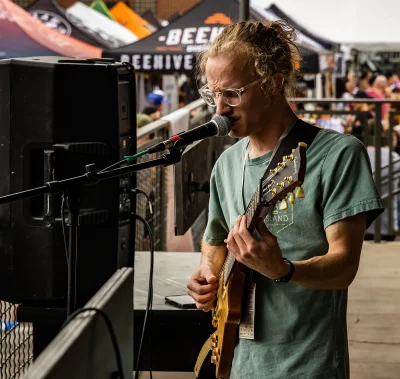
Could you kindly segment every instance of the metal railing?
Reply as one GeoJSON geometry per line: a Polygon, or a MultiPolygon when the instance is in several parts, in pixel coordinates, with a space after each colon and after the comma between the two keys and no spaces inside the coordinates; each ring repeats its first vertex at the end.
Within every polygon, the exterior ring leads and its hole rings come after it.
{"type": "MultiPolygon", "coordinates": [[[[151,223],[155,242],[155,249],[161,251],[166,250],[167,204],[167,192],[168,184],[164,166],[160,166],[141,171],[137,173],[137,186],[150,196],[153,210],[153,216],[151,220],[147,200],[142,196],[137,198],[137,204],[136,213],[151,223]]],[[[161,119],[140,128],[137,133],[137,151],[140,152],[159,142],[163,141],[169,138],[171,129],[169,121],[161,119]]],[[[189,119],[188,130],[204,123],[210,120],[212,116],[205,103],[200,99],[184,107],[190,114],[189,119]]],[[[149,250],[149,246],[150,242],[146,231],[142,223],[137,223],[136,228],[136,236],[135,251],[149,250]]],[[[158,153],[150,156],[143,156],[138,159],[138,163],[159,157],[162,153],[158,153]]]]}
{"type": "Polygon", "coordinates": [[[33,335],[32,324],[28,323],[16,323],[16,311],[17,305],[1,301],[0,302],[0,320],[1,324],[0,331],[0,379],[13,379],[22,378],[25,371],[26,371],[33,359],[33,335]]]}
{"type": "MultiPolygon", "coordinates": [[[[382,112],[382,104],[399,104],[399,100],[383,99],[321,99],[295,98],[289,100],[289,102],[307,104],[366,104],[375,106],[373,118],[374,128],[372,133],[368,133],[367,118],[370,111],[340,110],[316,110],[308,109],[296,110],[296,113],[303,115],[357,115],[361,116],[362,122],[362,129],[363,131],[361,141],[367,146],[373,146],[375,150],[374,165],[375,169],[373,170],[374,178],[377,189],[381,192],[381,196],[387,207],[388,227],[390,233],[394,234],[393,221],[393,203],[394,197],[399,195],[400,191],[399,184],[396,188],[394,185],[399,177],[399,169],[395,169],[395,164],[399,163],[393,161],[393,148],[391,140],[394,129],[394,116],[400,115],[400,111],[389,111],[387,134],[389,139],[388,146],[388,164],[382,167],[381,155],[376,152],[381,152],[384,140],[382,134],[383,126],[382,121],[383,117],[382,112]],[[389,185],[387,193],[383,193],[382,188],[385,184],[389,185]],[[388,174],[383,176],[382,173],[387,168],[388,174]],[[373,136],[368,135],[373,133],[373,136]]],[[[374,242],[381,242],[381,216],[374,223],[374,242]]]]}

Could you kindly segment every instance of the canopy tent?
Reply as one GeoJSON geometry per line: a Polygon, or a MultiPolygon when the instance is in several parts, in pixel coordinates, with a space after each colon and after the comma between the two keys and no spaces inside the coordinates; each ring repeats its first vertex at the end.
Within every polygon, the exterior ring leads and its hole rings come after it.
{"type": "Polygon", "coordinates": [[[79,28],[79,26],[67,19],[65,10],[58,4],[56,0],[39,0],[27,8],[27,11],[32,14],[33,17],[43,22],[46,26],[57,30],[63,34],[73,37],[81,41],[91,44],[91,45],[104,48],[109,46],[90,34],[79,28]]]}
{"type": "Polygon", "coordinates": [[[137,36],[129,30],[115,21],[107,17],[86,5],[78,1],[68,8],[66,10],[66,16],[68,20],[86,34],[97,40],[109,49],[116,48],[130,44],[138,40],[137,36]]]}
{"type": "Polygon", "coordinates": [[[115,19],[111,14],[105,3],[101,0],[94,0],[90,5],[91,8],[97,11],[107,17],[113,20],[115,20],[115,19]]]}
{"type": "Polygon", "coordinates": [[[320,37],[312,33],[301,25],[296,22],[279,8],[275,4],[271,4],[268,8],[264,8],[259,6],[251,0],[251,5],[253,9],[270,21],[285,20],[289,24],[296,29],[296,33],[297,41],[300,45],[321,53],[326,53],[335,50],[339,49],[339,45],[327,40],[320,37]]]}
{"type": "Polygon", "coordinates": [[[160,22],[153,12],[149,10],[146,10],[141,16],[141,17],[154,27],[157,30],[162,28],[162,26],[160,22]]]}
{"type": "Polygon", "coordinates": [[[101,49],[63,34],[55,30],[50,29],[16,4],[9,0],[0,0],[0,39],[1,43],[0,50],[0,59],[8,58],[32,56],[64,56],[82,58],[97,58],[101,57],[101,49]]]}
{"type": "MultiPolygon", "coordinates": [[[[118,61],[131,62],[138,72],[152,72],[167,73],[182,72],[190,73],[194,70],[196,53],[204,50],[209,42],[213,40],[223,29],[225,25],[238,21],[239,17],[239,2],[235,0],[204,0],[183,15],[179,19],[149,36],[133,44],[117,49],[104,51],[102,56],[113,58],[118,61]]],[[[302,72],[317,73],[319,68],[318,54],[304,47],[300,47],[303,58],[302,72]]],[[[263,16],[252,10],[251,19],[264,20],[263,16]]]]}
{"type": "MultiPolygon", "coordinates": [[[[321,12],[321,2],[318,0],[310,0],[303,2],[296,0],[278,0],[279,8],[297,22],[313,33],[329,40],[339,43],[343,46],[349,48],[353,48],[360,51],[400,51],[400,40],[398,30],[398,16],[400,12],[400,2],[397,0],[388,0],[379,2],[375,1],[367,3],[363,0],[338,0],[325,7],[326,14],[321,12]]],[[[253,3],[265,8],[269,7],[274,2],[269,0],[252,0],[253,3]]]]}
{"type": "Polygon", "coordinates": [[[124,26],[130,30],[140,39],[148,36],[157,30],[149,23],[141,17],[123,2],[120,1],[111,8],[110,12],[114,19],[124,26]]]}

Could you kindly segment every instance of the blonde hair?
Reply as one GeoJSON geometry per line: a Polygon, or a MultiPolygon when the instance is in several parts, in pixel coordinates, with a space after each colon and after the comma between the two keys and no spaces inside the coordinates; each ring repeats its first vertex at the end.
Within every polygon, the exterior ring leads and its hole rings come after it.
{"type": "Polygon", "coordinates": [[[273,95],[277,94],[284,90],[286,97],[294,96],[296,83],[296,66],[300,64],[301,56],[298,48],[294,40],[295,35],[293,28],[283,21],[270,22],[266,23],[247,21],[228,25],[216,38],[210,45],[208,50],[201,53],[198,58],[198,72],[199,76],[205,74],[205,69],[207,60],[222,55],[235,58],[246,54],[246,70],[252,74],[261,77],[261,86],[266,93],[273,95]]]}

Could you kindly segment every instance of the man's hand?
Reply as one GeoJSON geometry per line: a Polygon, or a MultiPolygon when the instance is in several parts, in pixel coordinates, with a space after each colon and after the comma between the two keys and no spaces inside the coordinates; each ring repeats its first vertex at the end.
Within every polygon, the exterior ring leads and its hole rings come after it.
{"type": "Polygon", "coordinates": [[[277,242],[277,238],[270,232],[263,221],[260,222],[257,229],[262,239],[261,241],[256,240],[247,229],[246,216],[239,216],[233,228],[229,234],[227,241],[227,245],[228,251],[234,255],[237,261],[269,278],[274,279],[281,278],[289,272],[290,266],[283,260],[280,247],[277,242]]]}
{"type": "Polygon", "coordinates": [[[203,262],[196,271],[192,275],[188,283],[187,282],[188,293],[195,301],[197,308],[207,312],[213,308],[216,298],[217,294],[218,282],[218,274],[214,273],[210,265],[203,262]]]}

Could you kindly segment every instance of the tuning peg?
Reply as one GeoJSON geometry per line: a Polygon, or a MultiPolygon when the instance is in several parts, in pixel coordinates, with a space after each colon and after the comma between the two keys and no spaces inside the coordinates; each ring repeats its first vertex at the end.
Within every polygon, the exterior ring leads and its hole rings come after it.
{"type": "Polygon", "coordinates": [[[279,189],[284,189],[285,185],[286,184],[282,181],[283,182],[278,183],[278,186],[281,188],[279,189]]]}
{"type": "Polygon", "coordinates": [[[289,202],[290,204],[294,204],[295,202],[295,198],[293,192],[290,192],[289,197],[289,202]]]}
{"type": "Polygon", "coordinates": [[[277,189],[275,188],[273,188],[269,191],[271,192],[273,196],[275,196],[277,192],[277,189]]]}
{"type": "Polygon", "coordinates": [[[220,353],[219,348],[214,348],[212,351],[213,355],[218,356],[220,353]]]}
{"type": "Polygon", "coordinates": [[[285,162],[282,162],[278,163],[278,166],[282,168],[282,169],[285,168],[286,164],[285,162]]]}
{"type": "Polygon", "coordinates": [[[214,365],[215,364],[219,361],[218,360],[217,356],[213,355],[211,357],[211,361],[214,365]]]}
{"type": "MultiPolygon", "coordinates": [[[[290,161],[291,163],[294,159],[294,158],[293,154],[290,154],[288,157],[288,158],[290,161]]],[[[294,153],[294,150],[293,151],[294,153]]]]}
{"type": "Polygon", "coordinates": [[[273,174],[277,173],[277,169],[275,168],[276,169],[272,169],[271,168],[270,173],[273,174]]]}
{"type": "Polygon", "coordinates": [[[307,149],[308,145],[307,144],[303,142],[299,142],[298,145],[299,146],[301,146],[307,149]]]}
{"type": "Polygon", "coordinates": [[[288,183],[291,183],[293,179],[292,176],[288,176],[290,177],[284,177],[284,180],[288,181],[288,183]]]}
{"type": "Polygon", "coordinates": [[[296,152],[295,151],[295,149],[292,149],[292,153],[296,152]]]}
{"type": "Polygon", "coordinates": [[[284,163],[287,159],[287,156],[283,156],[283,159],[282,159],[284,163]]]}
{"type": "Polygon", "coordinates": [[[298,188],[296,192],[296,198],[304,198],[305,196],[304,190],[303,190],[301,186],[299,187],[298,188]]]}
{"type": "Polygon", "coordinates": [[[288,204],[285,198],[283,199],[282,200],[280,206],[280,210],[287,210],[288,208],[288,204]]]}

